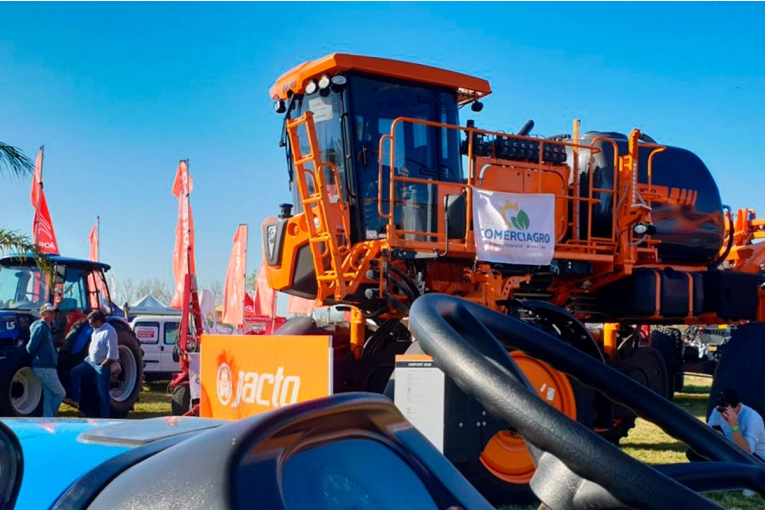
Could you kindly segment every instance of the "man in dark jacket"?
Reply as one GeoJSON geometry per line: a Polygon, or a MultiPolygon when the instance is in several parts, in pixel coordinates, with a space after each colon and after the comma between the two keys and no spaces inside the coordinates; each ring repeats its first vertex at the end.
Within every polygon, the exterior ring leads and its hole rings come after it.
{"type": "Polygon", "coordinates": [[[53,343],[50,325],[55,316],[55,308],[46,302],[40,309],[41,319],[34,322],[30,330],[30,340],[27,344],[26,349],[33,358],[31,363],[32,369],[42,384],[44,397],[43,415],[47,417],[53,417],[57,415],[60,405],[66,394],[57,374],[57,353],[53,343]]]}
{"type": "Polygon", "coordinates": [[[54,318],[50,324],[54,345],[55,347],[59,348],[63,346],[65,342],[65,333],[68,322],[67,313],[60,308],[63,301],[63,290],[60,288],[54,288],[54,301],[53,305],[54,309],[54,318]]]}

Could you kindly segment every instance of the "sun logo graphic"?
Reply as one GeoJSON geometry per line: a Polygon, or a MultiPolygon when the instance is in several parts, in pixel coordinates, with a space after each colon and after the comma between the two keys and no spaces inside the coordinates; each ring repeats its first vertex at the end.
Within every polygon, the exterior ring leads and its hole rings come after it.
{"type": "Polygon", "coordinates": [[[220,403],[225,406],[229,404],[231,400],[233,392],[233,380],[231,371],[229,367],[225,362],[219,366],[217,374],[217,393],[220,403]]]}
{"type": "Polygon", "coordinates": [[[506,200],[505,203],[501,206],[499,210],[502,217],[509,229],[515,228],[519,230],[527,230],[530,225],[530,220],[528,215],[524,210],[520,209],[517,203],[512,203],[506,200]],[[515,215],[510,214],[513,211],[515,215]]]}
{"type": "Polygon", "coordinates": [[[212,330],[213,326],[215,325],[215,321],[214,317],[212,313],[208,313],[205,317],[205,321],[208,330],[212,330]]]}

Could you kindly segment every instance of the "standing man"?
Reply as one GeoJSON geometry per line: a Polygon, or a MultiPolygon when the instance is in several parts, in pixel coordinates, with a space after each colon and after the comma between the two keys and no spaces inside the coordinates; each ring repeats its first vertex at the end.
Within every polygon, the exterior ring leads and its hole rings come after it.
{"type": "Polygon", "coordinates": [[[43,417],[55,417],[62,401],[67,394],[58,377],[57,368],[58,357],[53,341],[50,325],[54,321],[55,311],[52,305],[46,303],[40,308],[41,318],[33,323],[30,329],[30,339],[25,348],[32,357],[31,368],[42,384],[44,397],[43,410],[43,417]]]}
{"type": "Polygon", "coordinates": [[[65,399],[64,402],[79,409],[79,404],[81,388],[81,378],[85,375],[91,376],[95,375],[100,401],[100,418],[109,418],[111,409],[110,396],[111,364],[118,360],[118,336],[116,331],[106,320],[104,313],[100,311],[94,311],[89,314],[88,321],[94,330],[91,337],[88,355],[83,362],[75,367],[71,372],[70,394],[72,399],[65,399]]]}
{"type": "Polygon", "coordinates": [[[54,318],[51,324],[51,329],[54,345],[61,348],[64,344],[66,328],[68,323],[68,319],[66,313],[60,309],[63,299],[63,289],[59,287],[54,289],[54,318]]]}

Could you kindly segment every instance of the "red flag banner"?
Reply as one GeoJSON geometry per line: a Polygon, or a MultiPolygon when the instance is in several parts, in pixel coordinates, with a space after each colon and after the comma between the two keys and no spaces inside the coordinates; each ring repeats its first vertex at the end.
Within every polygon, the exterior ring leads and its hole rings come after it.
{"type": "Polygon", "coordinates": [[[179,164],[171,192],[178,200],[178,220],[175,233],[176,237],[173,259],[173,270],[175,281],[175,292],[170,306],[175,309],[182,309],[182,303],[184,280],[185,274],[195,274],[194,235],[194,225],[189,196],[193,189],[193,183],[188,168],[187,160],[182,160],[179,164]]]}
{"type": "Polygon", "coordinates": [[[264,265],[262,264],[259,269],[253,298],[252,315],[264,315],[273,318],[276,314],[276,291],[269,286],[264,265]]]}
{"type": "Polygon", "coordinates": [[[47,203],[42,185],[43,148],[41,146],[36,161],[30,198],[34,208],[33,229],[33,242],[37,245],[41,252],[51,254],[59,254],[59,249],[47,203]]]}
{"type": "Polygon", "coordinates": [[[253,322],[258,320],[259,315],[255,313],[255,307],[253,299],[249,292],[245,292],[244,309],[243,313],[245,322],[253,322]]]}
{"type": "Polygon", "coordinates": [[[314,308],[315,308],[316,304],[315,300],[311,300],[295,296],[290,295],[288,300],[287,313],[290,314],[311,315],[314,308]]]}
{"type": "Polygon", "coordinates": [[[90,251],[90,260],[98,263],[99,257],[99,234],[98,230],[99,224],[98,219],[92,229],[89,235],[90,251]]]}
{"type": "Polygon", "coordinates": [[[245,289],[246,277],[246,255],[248,231],[248,225],[240,225],[237,230],[233,239],[233,246],[224,286],[222,321],[225,324],[239,326],[244,324],[245,289]]]}

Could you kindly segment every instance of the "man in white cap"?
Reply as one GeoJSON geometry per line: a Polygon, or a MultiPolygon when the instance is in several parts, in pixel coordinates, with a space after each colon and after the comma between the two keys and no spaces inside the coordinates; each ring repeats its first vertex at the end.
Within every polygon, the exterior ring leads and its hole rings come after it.
{"type": "Polygon", "coordinates": [[[40,309],[41,319],[34,322],[30,329],[30,339],[25,348],[32,357],[31,368],[40,381],[43,387],[44,402],[43,407],[43,416],[50,417],[55,417],[62,401],[67,394],[59,379],[57,371],[57,353],[53,343],[50,325],[55,315],[55,308],[50,304],[45,302],[40,309]]]}

